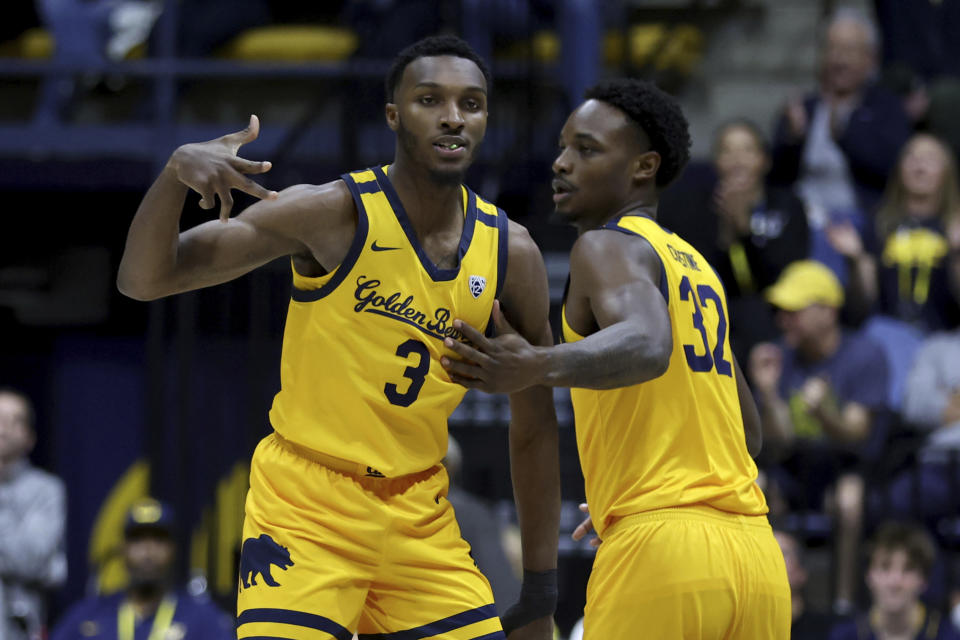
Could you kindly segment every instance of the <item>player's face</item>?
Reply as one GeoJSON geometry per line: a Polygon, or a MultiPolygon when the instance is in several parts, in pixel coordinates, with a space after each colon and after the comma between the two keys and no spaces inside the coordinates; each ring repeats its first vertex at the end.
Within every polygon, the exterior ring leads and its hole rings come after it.
{"type": "Polygon", "coordinates": [[[908,194],[927,197],[936,196],[942,187],[948,163],[947,151],[936,139],[925,135],[918,135],[911,140],[904,154],[900,167],[900,175],[904,188],[908,194]]]}
{"type": "Polygon", "coordinates": [[[876,605],[883,611],[892,613],[901,612],[914,605],[925,587],[925,581],[920,571],[911,565],[907,553],[903,550],[889,550],[879,549],[874,553],[867,575],[867,582],[876,605]]]}
{"type": "Polygon", "coordinates": [[[767,157],[759,141],[748,127],[737,125],[731,125],[724,130],[719,137],[715,152],[714,161],[718,175],[722,179],[726,179],[753,184],[761,181],[767,169],[767,157]]]}
{"type": "Polygon", "coordinates": [[[635,174],[638,160],[647,150],[647,144],[642,135],[622,111],[602,101],[588,99],[569,116],[560,134],[559,153],[553,164],[554,179],[552,184],[556,216],[563,221],[572,223],[582,228],[592,228],[598,226],[628,203],[635,185],[635,174]]]}
{"type": "Polygon", "coordinates": [[[126,541],[124,547],[125,560],[132,585],[153,585],[162,583],[169,577],[174,559],[174,546],[172,541],[165,535],[147,531],[141,532],[135,532],[126,541]]]}
{"type": "Polygon", "coordinates": [[[20,396],[8,393],[0,393],[0,461],[9,461],[27,454],[33,446],[33,433],[29,423],[29,410],[24,401],[20,396]]]}
{"type": "Polygon", "coordinates": [[[387,105],[387,118],[389,126],[398,134],[399,147],[398,154],[402,154],[410,161],[425,168],[434,179],[442,183],[459,183],[475,156],[485,134],[487,118],[487,91],[485,79],[479,67],[473,61],[453,56],[420,57],[407,66],[395,91],[393,103],[387,105]]]}

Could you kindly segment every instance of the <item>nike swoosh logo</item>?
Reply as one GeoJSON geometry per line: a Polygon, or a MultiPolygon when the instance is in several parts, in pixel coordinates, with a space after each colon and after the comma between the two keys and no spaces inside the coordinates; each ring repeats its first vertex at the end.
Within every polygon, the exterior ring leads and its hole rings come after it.
{"type": "Polygon", "coordinates": [[[386,247],[377,245],[377,241],[374,241],[371,246],[372,251],[378,251],[376,252],[383,251],[397,250],[401,247],[386,247]]]}

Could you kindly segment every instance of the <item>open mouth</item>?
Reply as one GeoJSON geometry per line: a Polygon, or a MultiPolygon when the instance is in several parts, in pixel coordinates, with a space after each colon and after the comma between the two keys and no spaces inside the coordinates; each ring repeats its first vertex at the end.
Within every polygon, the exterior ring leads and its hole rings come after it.
{"type": "Polygon", "coordinates": [[[552,181],[553,197],[553,202],[558,203],[566,199],[575,191],[574,187],[565,181],[559,179],[555,179],[552,181]]]}
{"type": "Polygon", "coordinates": [[[434,142],[433,146],[441,156],[448,157],[457,157],[466,154],[466,146],[465,141],[457,139],[442,139],[434,142]]]}

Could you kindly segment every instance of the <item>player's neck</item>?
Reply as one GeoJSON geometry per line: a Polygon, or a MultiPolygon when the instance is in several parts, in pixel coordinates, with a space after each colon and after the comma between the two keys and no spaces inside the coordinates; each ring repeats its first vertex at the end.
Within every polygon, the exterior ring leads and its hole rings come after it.
{"type": "Polygon", "coordinates": [[[459,180],[447,183],[439,181],[427,171],[398,157],[389,170],[389,179],[401,201],[405,211],[419,235],[449,226],[452,220],[461,222],[463,210],[462,187],[459,180]]]}
{"type": "Polygon", "coordinates": [[[616,210],[613,214],[608,216],[597,225],[599,227],[607,223],[618,219],[624,216],[637,216],[649,218],[653,220],[657,220],[657,204],[655,198],[643,197],[631,201],[616,210]]]}

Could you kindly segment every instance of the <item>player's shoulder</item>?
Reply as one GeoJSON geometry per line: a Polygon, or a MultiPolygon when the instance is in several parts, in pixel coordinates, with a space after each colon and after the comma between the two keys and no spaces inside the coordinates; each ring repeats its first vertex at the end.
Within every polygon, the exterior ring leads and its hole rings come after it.
{"type": "Polygon", "coordinates": [[[338,179],[322,184],[301,184],[293,185],[279,192],[277,201],[287,206],[317,211],[335,211],[352,210],[353,200],[349,189],[342,179],[338,179]]]}
{"type": "Polygon", "coordinates": [[[571,272],[577,271],[603,269],[609,266],[625,263],[656,266],[659,271],[660,258],[656,250],[647,238],[639,234],[628,234],[612,228],[599,228],[584,232],[575,241],[570,253],[571,272]]]}
{"type": "Polygon", "coordinates": [[[539,255],[539,249],[536,243],[533,239],[528,229],[523,225],[513,220],[508,220],[507,229],[510,255],[513,256],[515,251],[519,254],[524,253],[534,252],[539,255]]]}

